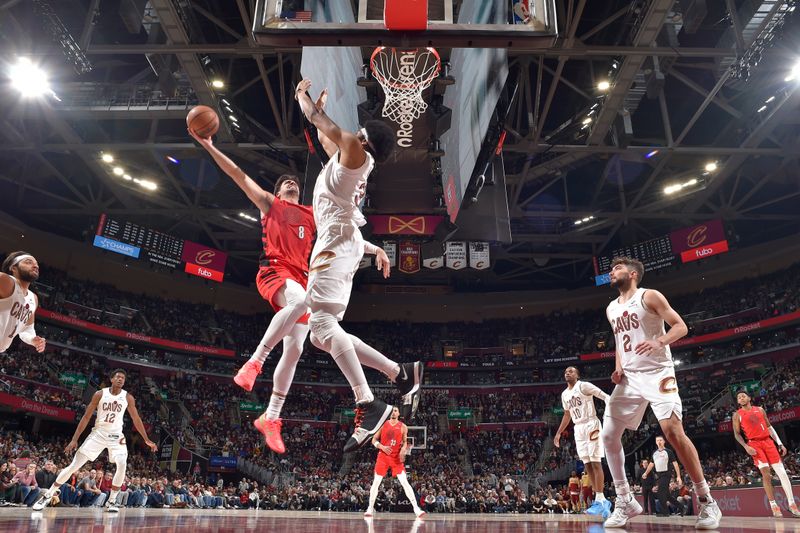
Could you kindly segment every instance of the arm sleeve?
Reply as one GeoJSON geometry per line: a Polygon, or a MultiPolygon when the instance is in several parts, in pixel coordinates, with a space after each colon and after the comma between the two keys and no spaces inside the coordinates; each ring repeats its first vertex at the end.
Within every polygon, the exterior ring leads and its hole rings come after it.
{"type": "Polygon", "coordinates": [[[364,244],[365,248],[364,249],[364,253],[370,255],[376,255],[379,248],[378,246],[368,241],[365,241],[364,244]]]}
{"type": "Polygon", "coordinates": [[[591,383],[587,382],[581,382],[581,393],[589,395],[599,398],[605,402],[608,400],[608,395],[595,385],[591,383]]]}
{"type": "Polygon", "coordinates": [[[783,446],[783,445],[774,427],[770,425],[769,433],[772,438],[778,446],[783,446]]]}

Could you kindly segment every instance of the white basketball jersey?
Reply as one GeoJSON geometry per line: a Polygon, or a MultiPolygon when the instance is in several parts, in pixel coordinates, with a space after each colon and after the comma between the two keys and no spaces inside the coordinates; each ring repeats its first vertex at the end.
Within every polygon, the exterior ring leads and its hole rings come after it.
{"type": "Polygon", "coordinates": [[[122,433],[123,429],[123,418],[128,406],[127,393],[124,389],[116,396],[112,394],[110,388],[104,388],[102,391],[102,396],[98,404],[95,425],[94,427],[109,433],[122,433]]]}
{"type": "Polygon", "coordinates": [[[0,300],[0,352],[4,352],[11,344],[15,336],[23,329],[34,314],[36,310],[36,299],[33,293],[29,289],[26,294],[24,290],[13,276],[15,287],[13,293],[8,297],[0,300]]]}
{"type": "Polygon", "coordinates": [[[336,152],[331,158],[320,173],[315,184],[313,196],[313,206],[315,218],[318,228],[334,223],[354,224],[359,227],[367,222],[360,209],[360,205],[366,193],[366,188],[368,177],[374,167],[374,159],[367,151],[365,163],[358,169],[348,169],[339,163],[340,152],[336,152]]]}
{"type": "Polygon", "coordinates": [[[649,355],[636,355],[635,348],[638,344],[646,340],[654,340],[666,334],[663,318],[648,310],[644,305],[643,298],[647,289],[639,287],[630,300],[621,304],[618,298],[611,302],[607,308],[606,314],[614,333],[617,353],[624,371],[641,372],[658,370],[674,366],[669,346],[655,350],[649,355]]]}
{"type": "Polygon", "coordinates": [[[587,394],[583,392],[589,392],[588,387],[589,383],[585,383],[579,380],[574,385],[571,389],[568,388],[563,391],[561,397],[564,410],[569,411],[572,421],[576,425],[587,421],[597,419],[597,416],[594,401],[594,397],[591,393],[587,394]]]}

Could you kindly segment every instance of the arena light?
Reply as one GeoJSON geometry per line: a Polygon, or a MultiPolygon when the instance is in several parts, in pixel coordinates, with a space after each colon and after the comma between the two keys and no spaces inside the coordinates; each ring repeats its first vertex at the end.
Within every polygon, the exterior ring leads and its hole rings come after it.
{"type": "Polygon", "coordinates": [[[125,174],[121,177],[127,181],[132,181],[133,178],[128,174],[125,174]]]}
{"type": "Polygon", "coordinates": [[[242,212],[240,212],[238,216],[242,218],[253,222],[258,222],[258,220],[254,217],[246,213],[242,212]]]}
{"type": "Polygon", "coordinates": [[[645,159],[649,159],[653,157],[659,153],[659,150],[653,150],[645,155],[645,159]]]}
{"type": "Polygon", "coordinates": [[[179,164],[180,162],[179,160],[171,156],[166,156],[166,159],[172,163],[175,164],[179,164]]]}
{"type": "Polygon", "coordinates": [[[717,170],[718,168],[718,164],[716,161],[707,162],[704,168],[706,172],[713,172],[717,170]]]}
{"type": "Polygon", "coordinates": [[[103,153],[101,157],[102,161],[106,163],[111,163],[114,161],[114,157],[110,154],[106,153],[103,153]]]}
{"type": "Polygon", "coordinates": [[[215,79],[211,81],[211,83],[212,87],[216,89],[222,89],[226,86],[225,85],[223,81],[219,79],[215,79]]]}
{"type": "Polygon", "coordinates": [[[759,113],[760,113],[766,110],[767,108],[767,106],[765,105],[761,107],[756,111],[759,113]]]}
{"type": "Polygon", "coordinates": [[[48,79],[46,72],[36,65],[27,57],[20,57],[15,65],[11,66],[10,71],[10,78],[13,87],[20,92],[23,97],[37,97],[46,94],[53,94],[48,79]]]}
{"type": "Polygon", "coordinates": [[[770,103],[775,100],[775,96],[774,95],[765,100],[766,105],[767,104],[770,103]]]}
{"type": "Polygon", "coordinates": [[[666,186],[663,191],[665,195],[671,195],[681,191],[681,190],[692,187],[698,184],[699,182],[695,177],[685,182],[673,184],[666,186]]]}
{"type": "Polygon", "coordinates": [[[592,215],[591,215],[587,217],[584,217],[575,221],[574,220],[574,225],[577,226],[587,223],[595,219],[596,218],[592,215]]]}
{"type": "Polygon", "coordinates": [[[599,91],[604,92],[610,89],[610,82],[606,80],[605,80],[598,82],[597,88],[599,91]]]}
{"type": "Polygon", "coordinates": [[[800,60],[798,60],[795,64],[791,70],[789,74],[785,79],[784,81],[788,82],[793,80],[797,80],[800,79],[800,60]]]}
{"type": "Polygon", "coordinates": [[[123,168],[118,166],[116,167],[114,167],[112,171],[115,175],[120,176],[121,176],[125,173],[123,168]]]}
{"type": "Polygon", "coordinates": [[[232,115],[229,116],[229,117],[233,122],[237,122],[238,120],[236,116],[232,115]]]}
{"type": "Polygon", "coordinates": [[[592,121],[591,117],[586,117],[582,122],[583,125],[589,125],[592,121]]]}

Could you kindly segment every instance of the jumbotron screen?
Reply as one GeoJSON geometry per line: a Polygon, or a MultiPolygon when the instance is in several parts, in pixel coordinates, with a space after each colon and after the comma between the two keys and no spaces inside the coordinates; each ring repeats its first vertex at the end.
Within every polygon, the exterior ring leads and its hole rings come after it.
{"type": "Polygon", "coordinates": [[[609,273],[611,269],[611,263],[615,257],[624,256],[635,258],[642,262],[646,271],[656,270],[674,265],[679,259],[683,264],[723,253],[729,250],[724,228],[720,220],[713,220],[708,222],[674,231],[669,234],[630,246],[614,250],[608,255],[594,257],[595,281],[597,286],[609,283],[609,273]]]}
{"type": "Polygon", "coordinates": [[[145,258],[154,263],[172,268],[176,268],[182,265],[185,272],[206,279],[219,282],[223,280],[227,256],[225,252],[190,241],[186,240],[128,221],[117,219],[102,213],[99,220],[93,246],[138,259],[145,258]]]}

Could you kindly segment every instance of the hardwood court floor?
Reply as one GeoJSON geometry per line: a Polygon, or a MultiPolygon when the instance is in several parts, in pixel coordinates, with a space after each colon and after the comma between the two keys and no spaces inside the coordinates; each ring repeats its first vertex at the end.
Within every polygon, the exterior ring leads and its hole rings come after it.
{"type": "MultiPolygon", "coordinates": [[[[285,533],[479,533],[577,532],[598,533],[604,531],[599,521],[584,515],[495,515],[429,514],[422,520],[415,520],[412,514],[380,513],[370,520],[365,520],[361,514],[350,513],[270,511],[204,510],[172,509],[122,509],[119,514],[110,514],[98,509],[49,508],[37,514],[26,508],[0,508],[0,533],[36,532],[41,533],[105,533],[130,532],[171,533],[175,532],[202,533],[280,532],[285,533]]],[[[718,531],[722,533],[760,533],[765,532],[800,533],[800,519],[786,518],[776,520],[768,517],[725,517],[718,531]]],[[[632,520],[626,529],[608,530],[616,532],[628,531],[658,533],[663,532],[694,531],[694,518],[662,518],[643,516],[632,520]]]]}

